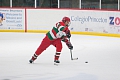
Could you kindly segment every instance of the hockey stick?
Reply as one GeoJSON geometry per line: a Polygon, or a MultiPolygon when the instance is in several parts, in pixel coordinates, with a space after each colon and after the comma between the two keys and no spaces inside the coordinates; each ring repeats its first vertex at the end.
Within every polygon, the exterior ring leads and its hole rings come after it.
{"type": "Polygon", "coordinates": [[[71,56],[71,60],[78,60],[78,58],[73,58],[72,55],[72,50],[70,50],[71,56]]]}
{"type": "MultiPolygon", "coordinates": [[[[70,48],[71,60],[78,60],[78,58],[73,58],[72,54],[72,50],[70,48]]],[[[70,42],[70,37],[69,40],[70,42]]]]}

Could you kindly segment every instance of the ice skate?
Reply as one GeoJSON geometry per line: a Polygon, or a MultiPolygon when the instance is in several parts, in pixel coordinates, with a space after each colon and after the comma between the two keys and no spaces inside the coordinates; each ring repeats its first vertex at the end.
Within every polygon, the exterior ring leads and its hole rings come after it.
{"type": "Polygon", "coordinates": [[[29,61],[31,63],[32,63],[37,59],[37,55],[35,53],[29,61]]]}
{"type": "Polygon", "coordinates": [[[31,60],[29,60],[30,63],[34,63],[33,62],[32,58],[31,60]]]}
{"type": "Polygon", "coordinates": [[[32,57],[29,61],[31,63],[33,63],[37,58],[32,57]]]}
{"type": "Polygon", "coordinates": [[[54,65],[58,65],[60,62],[59,60],[54,60],[54,65]]]}

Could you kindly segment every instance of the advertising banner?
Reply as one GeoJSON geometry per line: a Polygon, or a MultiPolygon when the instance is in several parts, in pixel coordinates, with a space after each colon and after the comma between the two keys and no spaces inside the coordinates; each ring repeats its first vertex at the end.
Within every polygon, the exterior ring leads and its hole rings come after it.
{"type": "Polygon", "coordinates": [[[71,21],[71,24],[69,28],[72,30],[70,31],[81,32],[89,32],[106,33],[111,33],[120,34],[120,16],[119,18],[120,13],[116,11],[109,11],[93,10],[70,10],[54,9],[27,9],[27,16],[28,30],[49,30],[54,26],[56,22],[61,21],[64,16],[70,17],[71,21]]]}
{"type": "Polygon", "coordinates": [[[116,34],[120,33],[120,16],[119,18],[120,13],[116,11],[108,11],[92,10],[72,10],[70,11],[70,15],[71,21],[72,23],[70,27],[71,27],[71,30],[76,31],[89,32],[93,32],[108,33],[116,33],[114,34],[118,33],[116,34]]]}
{"type": "Polygon", "coordinates": [[[64,16],[69,16],[69,14],[68,10],[64,10],[54,9],[27,9],[27,21],[28,25],[27,23],[28,28],[26,29],[31,30],[48,30],[52,29],[53,25],[54,27],[56,23],[60,21],[61,21],[64,16]]]}
{"type": "Polygon", "coordinates": [[[25,28],[25,9],[11,9],[7,8],[9,9],[5,8],[0,8],[0,29],[3,30],[1,29],[15,30],[24,30],[25,28]]]}
{"type": "Polygon", "coordinates": [[[22,30],[26,32],[32,32],[36,31],[40,32],[44,31],[43,32],[50,30],[55,26],[57,22],[61,21],[64,16],[69,17],[71,21],[71,23],[69,27],[70,30],[74,32],[89,32],[98,33],[102,33],[109,34],[107,33],[116,34],[120,34],[120,16],[119,18],[120,12],[118,11],[111,11],[93,10],[89,10],[71,9],[26,9],[22,8],[24,9],[17,8],[19,9],[11,8],[0,8],[0,31],[5,30],[14,30],[19,31],[17,30],[22,30]]]}

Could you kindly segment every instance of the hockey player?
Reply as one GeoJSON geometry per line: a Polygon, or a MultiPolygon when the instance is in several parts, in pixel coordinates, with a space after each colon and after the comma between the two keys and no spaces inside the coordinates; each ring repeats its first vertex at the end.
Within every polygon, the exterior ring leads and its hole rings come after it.
{"type": "Polygon", "coordinates": [[[35,61],[39,55],[51,45],[55,46],[56,50],[56,52],[54,58],[54,62],[56,63],[60,63],[59,59],[61,52],[62,48],[62,44],[61,41],[64,41],[68,47],[68,48],[72,50],[73,48],[73,47],[69,40],[67,39],[71,37],[70,30],[68,28],[70,24],[70,18],[68,17],[63,17],[62,21],[57,23],[56,24],[52,29],[52,30],[47,33],[46,34],[45,38],[43,39],[40,45],[36,51],[35,52],[35,53],[29,61],[30,63],[34,63],[32,62],[35,61]]]}

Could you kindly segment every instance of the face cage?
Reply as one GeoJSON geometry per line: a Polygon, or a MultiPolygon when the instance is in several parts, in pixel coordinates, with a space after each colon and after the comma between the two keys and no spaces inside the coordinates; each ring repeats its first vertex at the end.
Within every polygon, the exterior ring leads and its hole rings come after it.
{"type": "Polygon", "coordinates": [[[71,23],[70,21],[66,26],[68,26],[69,27],[71,23]]]}

